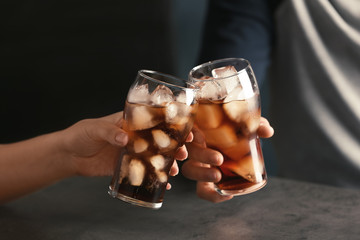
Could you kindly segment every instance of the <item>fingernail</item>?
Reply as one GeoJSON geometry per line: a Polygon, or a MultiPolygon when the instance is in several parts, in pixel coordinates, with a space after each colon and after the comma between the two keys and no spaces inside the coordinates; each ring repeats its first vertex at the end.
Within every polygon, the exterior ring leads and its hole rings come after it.
{"type": "Polygon", "coordinates": [[[213,161],[213,165],[218,166],[220,166],[223,162],[223,156],[219,153],[215,155],[214,156],[213,161]]]}
{"type": "Polygon", "coordinates": [[[115,140],[117,143],[123,146],[125,146],[127,144],[128,138],[127,134],[123,133],[120,133],[116,135],[115,140]]]}
{"type": "Polygon", "coordinates": [[[216,171],[211,174],[212,182],[216,182],[215,183],[220,181],[221,179],[221,173],[217,171],[216,171]]]}

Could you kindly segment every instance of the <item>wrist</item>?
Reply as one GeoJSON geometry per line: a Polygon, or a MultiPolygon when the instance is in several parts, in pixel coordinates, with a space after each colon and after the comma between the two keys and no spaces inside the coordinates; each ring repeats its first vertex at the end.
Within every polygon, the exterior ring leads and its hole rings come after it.
{"type": "Polygon", "coordinates": [[[54,154],[54,162],[62,174],[64,178],[69,177],[77,175],[76,174],[75,168],[72,160],[73,156],[69,147],[69,143],[66,136],[66,131],[64,130],[60,130],[62,131],[55,132],[50,134],[53,142],[52,147],[52,151],[54,154]]]}

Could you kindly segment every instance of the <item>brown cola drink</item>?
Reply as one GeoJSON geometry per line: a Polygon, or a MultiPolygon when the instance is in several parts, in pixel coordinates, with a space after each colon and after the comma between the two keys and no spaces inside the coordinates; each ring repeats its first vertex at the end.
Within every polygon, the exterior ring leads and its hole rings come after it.
{"type": "Polygon", "coordinates": [[[193,118],[194,112],[191,106],[185,105],[181,106],[181,102],[173,108],[182,107],[186,109],[190,113],[167,122],[167,115],[168,107],[150,106],[143,104],[135,104],[127,102],[124,111],[126,122],[124,129],[129,134],[129,142],[127,146],[127,153],[122,156],[121,169],[117,189],[118,193],[133,198],[146,202],[161,203],[163,199],[170,169],[174,161],[173,157],[178,148],[184,143],[188,133],[190,132],[193,124],[193,118]],[[151,120],[144,118],[147,114],[151,115],[151,120]],[[136,116],[138,111],[141,115],[136,116]],[[142,120],[136,119],[140,117],[142,120]]]}
{"type": "Polygon", "coordinates": [[[179,147],[183,145],[192,128],[197,107],[195,100],[195,96],[190,89],[158,81],[154,77],[159,78],[159,73],[155,73],[151,72],[141,73],[146,75],[133,85],[129,91],[124,111],[124,120],[123,129],[128,133],[129,139],[127,146],[120,159],[110,186],[109,194],[124,201],[141,206],[153,208],[160,208],[162,204],[168,181],[170,169],[174,162],[174,156],[179,147]]]}
{"type": "Polygon", "coordinates": [[[259,138],[257,135],[257,130],[259,126],[261,113],[259,92],[254,75],[249,63],[245,60],[241,59],[225,59],[207,63],[194,68],[190,73],[190,80],[194,82],[200,88],[199,101],[199,105],[195,122],[199,129],[203,132],[207,146],[221,152],[224,157],[224,162],[219,168],[222,174],[221,181],[215,184],[218,192],[224,195],[240,195],[249,193],[257,190],[266,185],[267,179],[266,172],[259,138]]]}
{"type": "Polygon", "coordinates": [[[198,114],[196,120],[197,125],[205,135],[207,146],[221,152],[224,157],[224,162],[219,168],[222,174],[221,181],[216,184],[218,191],[224,194],[236,195],[250,192],[262,187],[266,181],[265,171],[260,143],[256,133],[257,128],[259,124],[260,114],[260,106],[254,105],[255,99],[259,97],[255,95],[252,99],[223,103],[223,101],[218,101],[212,102],[204,100],[199,102],[198,114]],[[234,114],[231,108],[242,108],[243,114],[234,114]]]}

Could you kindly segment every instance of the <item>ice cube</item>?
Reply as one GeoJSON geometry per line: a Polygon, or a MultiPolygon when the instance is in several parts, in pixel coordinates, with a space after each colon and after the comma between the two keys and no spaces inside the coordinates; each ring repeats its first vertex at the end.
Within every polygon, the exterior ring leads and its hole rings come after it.
{"type": "Polygon", "coordinates": [[[220,125],[223,119],[223,115],[222,110],[220,105],[214,104],[199,104],[196,116],[196,120],[197,124],[203,128],[209,129],[216,128],[220,125]]]}
{"type": "Polygon", "coordinates": [[[157,177],[158,177],[158,181],[162,183],[166,183],[168,181],[168,177],[166,173],[162,171],[156,171],[157,177]]]}
{"type": "Polygon", "coordinates": [[[213,100],[218,100],[223,99],[226,95],[227,94],[226,89],[224,85],[217,81],[212,81],[208,80],[210,81],[198,82],[195,84],[200,88],[199,93],[199,97],[200,99],[213,100]]]}
{"type": "Polygon", "coordinates": [[[246,99],[244,91],[242,87],[240,86],[238,86],[234,88],[228,95],[224,100],[225,103],[232,101],[238,100],[242,100],[246,99]]]}
{"type": "Polygon", "coordinates": [[[174,96],[171,90],[167,87],[163,85],[160,85],[156,87],[156,88],[151,94],[150,99],[151,101],[154,105],[165,106],[171,102],[174,101],[174,96]]]}
{"type": "Polygon", "coordinates": [[[119,177],[119,184],[121,184],[123,179],[128,176],[129,168],[130,156],[125,154],[126,155],[123,155],[121,162],[119,177]]]}
{"type": "Polygon", "coordinates": [[[256,132],[259,126],[260,122],[260,111],[257,112],[259,113],[253,112],[249,112],[243,115],[243,121],[241,124],[242,130],[245,135],[249,135],[256,132]]]}
{"type": "Polygon", "coordinates": [[[154,129],[156,130],[152,130],[152,135],[154,140],[156,144],[159,148],[166,148],[170,145],[171,141],[171,139],[166,133],[159,129],[154,129]]]}
{"type": "Polygon", "coordinates": [[[181,103],[173,102],[174,103],[170,103],[165,109],[165,119],[167,123],[172,124],[184,124],[187,122],[188,122],[191,109],[191,107],[185,104],[181,103]]]}
{"type": "Polygon", "coordinates": [[[155,118],[155,114],[149,111],[149,107],[139,105],[141,106],[137,106],[132,109],[131,119],[128,123],[130,130],[141,130],[150,128],[155,126],[161,122],[161,120],[155,118]]]}
{"type": "Polygon", "coordinates": [[[176,117],[178,113],[178,108],[177,104],[173,103],[169,104],[165,109],[165,116],[166,122],[170,123],[174,122],[174,120],[176,117]]]}
{"type": "Polygon", "coordinates": [[[176,120],[174,124],[178,126],[178,129],[182,128],[182,130],[189,121],[189,116],[178,116],[177,121],[176,120]]]}
{"type": "Polygon", "coordinates": [[[156,170],[162,170],[165,166],[165,159],[162,155],[158,154],[159,155],[155,155],[150,158],[150,161],[152,165],[155,169],[156,170]]]}
{"type": "Polygon", "coordinates": [[[186,104],[180,103],[175,103],[177,106],[177,110],[179,118],[180,117],[187,117],[189,116],[192,109],[192,107],[186,104]]]}
{"type": "Polygon", "coordinates": [[[224,154],[230,158],[234,159],[238,159],[240,157],[247,155],[250,151],[249,142],[247,138],[243,137],[242,137],[240,138],[239,138],[236,144],[232,146],[226,148],[222,148],[221,150],[224,154]]]}
{"type": "Polygon", "coordinates": [[[145,139],[141,138],[136,138],[138,139],[134,140],[134,152],[136,153],[140,153],[146,151],[149,145],[147,141],[145,139]]]}
{"type": "Polygon", "coordinates": [[[177,104],[177,116],[172,119],[167,119],[167,123],[171,124],[170,125],[169,127],[178,131],[181,133],[183,133],[183,132],[187,126],[190,127],[192,126],[194,118],[191,118],[193,109],[193,106],[189,106],[184,104],[179,103],[175,103],[177,104]]]}
{"type": "Polygon", "coordinates": [[[223,78],[221,81],[225,86],[227,93],[229,93],[236,87],[240,85],[240,82],[238,77],[238,73],[234,66],[227,66],[218,68],[212,70],[212,74],[214,78],[223,78]]]}
{"type": "Polygon", "coordinates": [[[129,181],[131,185],[136,186],[140,186],[142,183],[144,178],[145,172],[145,167],[141,161],[142,160],[137,159],[133,159],[130,161],[129,168],[129,181]]]}
{"type": "Polygon", "coordinates": [[[227,116],[233,121],[237,123],[239,123],[244,120],[244,115],[248,113],[249,112],[248,105],[247,101],[232,101],[224,104],[223,103],[223,108],[227,116]]]}
{"type": "Polygon", "coordinates": [[[167,147],[163,148],[160,149],[161,154],[162,153],[165,153],[173,150],[177,148],[178,146],[178,142],[176,140],[172,139],[171,138],[170,143],[167,147]]]}
{"type": "Polygon", "coordinates": [[[188,125],[187,124],[189,120],[188,118],[181,118],[179,122],[178,123],[170,124],[169,128],[170,128],[179,132],[180,134],[184,132],[185,129],[188,125]]]}
{"type": "Polygon", "coordinates": [[[145,103],[149,102],[150,96],[148,88],[148,84],[144,84],[142,85],[138,85],[131,89],[130,89],[127,97],[127,101],[133,103],[145,103]]]}
{"type": "Polygon", "coordinates": [[[235,131],[232,126],[228,124],[225,124],[215,129],[207,129],[203,130],[204,136],[205,134],[206,141],[209,146],[213,146],[219,148],[219,149],[226,148],[227,148],[236,144],[237,142],[237,136],[235,131]]]}
{"type": "Polygon", "coordinates": [[[262,180],[262,172],[254,166],[252,156],[248,155],[237,162],[229,160],[225,161],[224,162],[221,166],[221,168],[225,168],[241,176],[247,180],[254,183],[263,181],[262,180]]]}
{"type": "Polygon", "coordinates": [[[191,105],[193,102],[195,97],[195,93],[193,89],[185,89],[185,91],[181,91],[175,98],[175,101],[179,103],[182,103],[187,105],[191,105]]]}
{"type": "Polygon", "coordinates": [[[186,104],[188,102],[187,99],[186,93],[187,92],[183,91],[181,92],[175,97],[175,101],[177,102],[186,104]]]}

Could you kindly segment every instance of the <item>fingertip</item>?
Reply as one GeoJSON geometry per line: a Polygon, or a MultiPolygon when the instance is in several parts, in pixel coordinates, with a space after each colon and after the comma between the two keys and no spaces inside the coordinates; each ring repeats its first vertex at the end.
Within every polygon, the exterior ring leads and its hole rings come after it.
{"type": "Polygon", "coordinates": [[[170,170],[169,175],[171,176],[175,176],[179,174],[179,169],[176,161],[175,160],[170,170]]]}
{"type": "Polygon", "coordinates": [[[118,145],[123,146],[125,146],[127,144],[128,140],[128,135],[126,133],[122,132],[118,133],[117,133],[115,137],[115,141],[118,145]]]}
{"type": "Polygon", "coordinates": [[[212,161],[211,165],[218,166],[222,165],[224,158],[223,160],[223,155],[219,152],[215,151],[212,157],[212,161]]]}
{"type": "Polygon", "coordinates": [[[274,132],[274,128],[269,124],[269,122],[265,121],[267,122],[261,122],[259,126],[259,129],[258,133],[261,138],[269,138],[273,136],[275,131],[274,132]]]}
{"type": "Polygon", "coordinates": [[[169,175],[173,177],[178,175],[179,173],[179,171],[177,170],[170,170],[170,174],[169,175]]]}
{"type": "Polygon", "coordinates": [[[205,168],[201,171],[203,172],[201,177],[201,173],[198,174],[197,179],[198,180],[215,183],[219,182],[221,180],[222,176],[221,172],[217,168],[213,167],[209,168],[205,168]]]}
{"type": "Polygon", "coordinates": [[[212,182],[216,183],[220,181],[222,177],[222,175],[220,171],[218,169],[214,168],[212,169],[214,170],[211,174],[212,182]]]}
{"type": "Polygon", "coordinates": [[[190,132],[186,139],[186,142],[192,142],[194,138],[194,134],[191,132],[190,132]]]}
{"type": "Polygon", "coordinates": [[[177,151],[175,155],[175,159],[178,160],[182,161],[188,158],[188,152],[185,145],[184,145],[180,147],[177,151]]]}
{"type": "Polygon", "coordinates": [[[270,137],[274,135],[275,133],[275,132],[274,128],[270,126],[269,133],[269,135],[270,137]]]}

